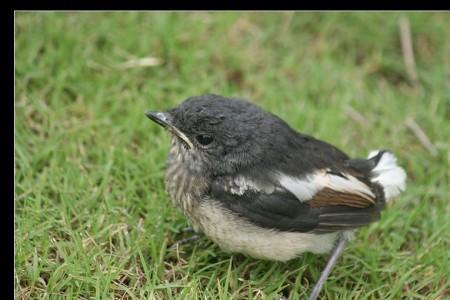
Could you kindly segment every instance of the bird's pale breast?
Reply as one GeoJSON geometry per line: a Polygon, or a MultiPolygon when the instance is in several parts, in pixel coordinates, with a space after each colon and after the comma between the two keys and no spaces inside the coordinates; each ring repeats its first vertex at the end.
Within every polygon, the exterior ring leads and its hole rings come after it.
{"type": "Polygon", "coordinates": [[[318,235],[306,233],[292,232],[284,232],[262,228],[254,225],[242,218],[237,216],[217,205],[217,201],[204,201],[197,209],[196,213],[202,216],[202,226],[204,233],[224,250],[234,252],[243,253],[258,258],[279,261],[286,261],[294,258],[305,252],[322,253],[326,253],[331,250],[337,237],[336,233],[318,235]]]}
{"type": "Polygon", "coordinates": [[[187,154],[185,149],[174,139],[170,148],[166,163],[165,182],[165,189],[173,205],[181,209],[188,219],[193,227],[197,231],[202,231],[201,225],[197,211],[201,196],[207,185],[205,179],[196,172],[189,165],[187,154]]]}

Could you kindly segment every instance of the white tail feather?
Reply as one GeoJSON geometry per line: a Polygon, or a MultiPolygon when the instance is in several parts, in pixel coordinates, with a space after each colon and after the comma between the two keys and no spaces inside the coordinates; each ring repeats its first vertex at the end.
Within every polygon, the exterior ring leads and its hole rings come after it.
{"type": "MultiPolygon", "coordinates": [[[[399,167],[396,163],[396,158],[394,154],[390,152],[384,152],[378,162],[378,163],[372,171],[373,176],[371,180],[373,182],[377,182],[383,187],[386,201],[390,200],[399,194],[406,189],[406,173],[403,168],[399,167]]],[[[369,159],[375,156],[379,153],[379,150],[375,150],[370,152],[368,158],[369,159]]]]}

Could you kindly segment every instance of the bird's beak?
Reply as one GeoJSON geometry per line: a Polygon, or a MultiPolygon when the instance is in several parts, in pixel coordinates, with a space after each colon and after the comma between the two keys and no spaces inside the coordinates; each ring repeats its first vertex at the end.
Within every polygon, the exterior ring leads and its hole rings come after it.
{"type": "Polygon", "coordinates": [[[187,145],[189,149],[193,149],[193,145],[192,143],[187,136],[172,124],[171,119],[168,113],[160,112],[151,112],[149,111],[145,113],[147,117],[164,128],[168,130],[177,136],[187,145]]]}

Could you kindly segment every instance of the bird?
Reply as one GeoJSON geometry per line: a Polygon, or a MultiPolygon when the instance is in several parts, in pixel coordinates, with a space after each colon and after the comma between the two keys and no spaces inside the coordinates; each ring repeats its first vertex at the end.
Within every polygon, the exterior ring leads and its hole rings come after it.
{"type": "Polygon", "coordinates": [[[319,254],[332,253],[309,298],[316,299],[347,242],[353,239],[355,230],[379,220],[387,202],[393,199],[406,189],[406,171],[398,165],[396,156],[389,150],[372,150],[366,158],[352,158],[331,144],[295,130],[279,117],[267,111],[248,100],[212,94],[206,94],[188,98],[175,107],[165,111],[148,111],[144,114],[168,132],[171,142],[166,161],[165,178],[165,189],[172,204],[183,212],[195,232],[204,234],[225,251],[244,254],[258,259],[287,262],[307,252],[319,254]]]}

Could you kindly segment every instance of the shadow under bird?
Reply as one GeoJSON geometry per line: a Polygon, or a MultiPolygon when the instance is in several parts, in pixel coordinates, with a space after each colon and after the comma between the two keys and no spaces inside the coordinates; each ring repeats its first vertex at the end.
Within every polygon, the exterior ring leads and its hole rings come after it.
{"type": "Polygon", "coordinates": [[[190,98],[168,112],[146,112],[148,117],[166,129],[171,137],[171,146],[168,154],[165,177],[166,190],[173,204],[181,209],[195,231],[203,233],[226,251],[243,253],[256,258],[280,261],[290,260],[305,252],[322,253],[332,252],[329,260],[309,298],[316,299],[332,268],[355,229],[378,220],[386,202],[405,190],[406,172],[396,164],[396,158],[391,152],[384,150],[371,151],[367,159],[353,159],[332,145],[296,131],[280,118],[247,101],[214,95],[204,95],[190,98]]]}

